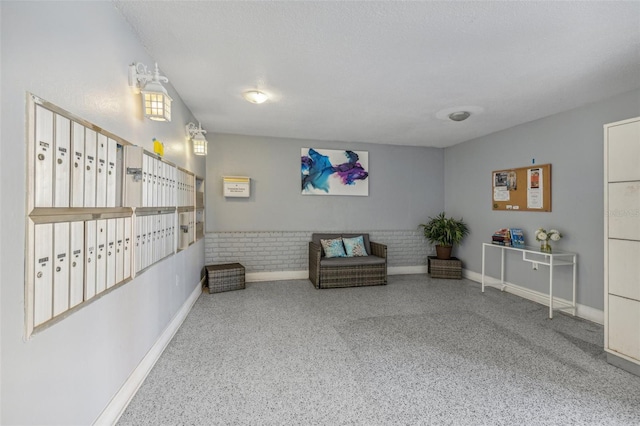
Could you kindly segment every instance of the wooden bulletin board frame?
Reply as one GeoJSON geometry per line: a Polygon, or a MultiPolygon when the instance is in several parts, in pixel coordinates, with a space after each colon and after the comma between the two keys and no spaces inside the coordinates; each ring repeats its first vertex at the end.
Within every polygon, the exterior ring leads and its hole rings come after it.
{"type": "Polygon", "coordinates": [[[551,212],[551,164],[543,164],[517,168],[496,170],[492,172],[492,209],[497,210],[551,212]]]}

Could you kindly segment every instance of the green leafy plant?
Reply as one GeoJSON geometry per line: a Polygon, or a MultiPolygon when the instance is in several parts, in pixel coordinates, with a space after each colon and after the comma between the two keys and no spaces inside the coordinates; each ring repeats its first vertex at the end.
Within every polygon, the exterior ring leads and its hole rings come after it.
{"type": "Polygon", "coordinates": [[[435,217],[429,217],[429,221],[425,224],[420,224],[419,227],[423,229],[425,238],[432,244],[443,246],[451,246],[455,244],[459,244],[469,233],[469,229],[466,223],[462,219],[447,218],[444,211],[435,217]]]}

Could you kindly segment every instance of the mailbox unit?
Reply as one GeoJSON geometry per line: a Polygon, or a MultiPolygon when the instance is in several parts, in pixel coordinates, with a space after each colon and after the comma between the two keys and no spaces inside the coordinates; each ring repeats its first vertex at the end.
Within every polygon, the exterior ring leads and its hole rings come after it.
{"type": "MultiPolygon", "coordinates": [[[[26,336],[49,326],[102,295],[123,285],[155,263],[175,253],[178,248],[185,249],[195,241],[196,178],[194,174],[116,136],[33,95],[29,95],[27,151],[28,163],[28,206],[25,275],[25,296],[26,336]],[[186,226],[186,238],[179,227],[186,226]]],[[[199,205],[200,217],[204,218],[204,202],[199,205]]]]}

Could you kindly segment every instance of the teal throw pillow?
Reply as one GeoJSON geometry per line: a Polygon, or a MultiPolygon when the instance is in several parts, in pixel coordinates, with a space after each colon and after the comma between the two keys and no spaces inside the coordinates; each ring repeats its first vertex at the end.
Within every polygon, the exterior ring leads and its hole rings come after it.
{"type": "Polygon", "coordinates": [[[329,258],[340,257],[346,257],[342,240],[342,238],[337,238],[335,239],[321,239],[320,241],[323,249],[325,253],[325,257],[329,258]]]}
{"type": "Polygon", "coordinates": [[[343,242],[346,250],[346,257],[357,257],[368,256],[368,254],[365,247],[364,242],[363,236],[360,236],[352,238],[343,238],[343,242]]]}

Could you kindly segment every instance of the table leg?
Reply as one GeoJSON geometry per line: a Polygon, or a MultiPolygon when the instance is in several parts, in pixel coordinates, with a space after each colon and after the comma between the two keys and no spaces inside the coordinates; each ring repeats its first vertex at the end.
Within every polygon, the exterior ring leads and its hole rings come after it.
{"type": "Polygon", "coordinates": [[[504,274],[504,266],[505,252],[504,248],[501,248],[501,291],[504,291],[506,286],[505,287],[504,274]]]}
{"type": "Polygon", "coordinates": [[[482,249],[482,276],[481,283],[482,291],[484,294],[485,288],[485,248],[486,248],[485,244],[483,244],[482,249]]]}
{"type": "Polygon", "coordinates": [[[573,305],[573,316],[576,316],[576,309],[577,311],[576,302],[576,280],[577,266],[577,262],[576,255],[574,255],[573,258],[573,301],[572,299],[573,305]]]}
{"type": "Polygon", "coordinates": [[[553,319],[553,258],[551,255],[549,269],[550,270],[549,281],[549,319],[553,319]]]}

